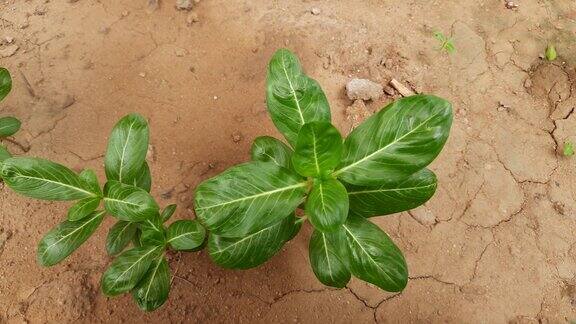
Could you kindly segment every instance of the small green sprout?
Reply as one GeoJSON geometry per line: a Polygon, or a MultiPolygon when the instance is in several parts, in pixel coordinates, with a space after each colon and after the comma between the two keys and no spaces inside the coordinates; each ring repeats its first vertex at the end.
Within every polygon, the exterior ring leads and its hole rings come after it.
{"type": "Polygon", "coordinates": [[[564,143],[563,150],[563,155],[567,157],[569,157],[573,156],[575,152],[574,151],[574,147],[572,142],[567,141],[567,142],[564,143]]]}
{"type": "Polygon", "coordinates": [[[437,49],[440,51],[445,51],[449,54],[452,54],[456,49],[454,43],[453,38],[449,38],[443,33],[439,31],[435,31],[437,32],[434,32],[434,38],[436,38],[441,44],[441,46],[437,49]]]}
{"type": "Polygon", "coordinates": [[[552,61],[556,60],[557,57],[557,53],[554,45],[550,44],[549,44],[546,50],[545,55],[545,56],[548,61],[552,61]]]}

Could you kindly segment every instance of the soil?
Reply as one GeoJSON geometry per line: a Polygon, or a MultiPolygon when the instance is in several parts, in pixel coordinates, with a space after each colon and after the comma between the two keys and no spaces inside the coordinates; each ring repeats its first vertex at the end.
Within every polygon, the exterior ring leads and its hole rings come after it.
{"type": "Polygon", "coordinates": [[[162,204],[179,203],[176,218],[193,218],[192,189],[201,181],[249,158],[249,146],[256,135],[278,135],[266,113],[264,87],[267,62],[276,48],[287,47],[298,53],[308,74],[320,81],[332,105],[333,120],[343,132],[400,95],[387,84],[394,78],[413,91],[437,94],[454,103],[455,118],[449,143],[431,167],[439,176],[439,191],[429,203],[415,210],[373,220],[390,234],[407,256],[411,279],[403,293],[391,295],[355,279],[342,291],[324,287],[316,280],[308,264],[307,244],[311,229],[307,227],[266,265],[247,271],[227,271],[214,266],[205,252],[171,255],[170,264],[174,277],[170,299],[162,309],[148,314],[140,312],[129,295],[108,299],[99,292],[99,277],[110,261],[103,248],[109,219],[88,242],[62,264],[42,269],[35,261],[36,244],[45,232],[65,217],[67,204],[43,202],[23,198],[4,188],[0,194],[0,322],[303,322],[346,322],[565,323],[576,318],[576,159],[560,155],[564,141],[576,142],[576,2],[567,0],[516,0],[517,8],[508,10],[505,1],[353,0],[348,1],[308,0],[205,0],[192,2],[192,11],[175,9],[175,1],[160,1],[134,0],[0,0],[1,65],[13,71],[14,91],[1,106],[1,115],[14,115],[23,120],[23,130],[7,143],[13,152],[52,159],[78,170],[86,166],[99,170],[100,179],[108,132],[118,118],[132,111],[148,116],[152,131],[151,167],[154,178],[153,191],[162,204]],[[385,93],[380,99],[353,104],[345,94],[345,85],[353,78],[369,79],[384,86],[385,93]],[[455,51],[452,55],[441,51],[434,30],[454,38],[455,51]],[[560,57],[552,63],[541,59],[548,43],[555,44],[560,57]]]}

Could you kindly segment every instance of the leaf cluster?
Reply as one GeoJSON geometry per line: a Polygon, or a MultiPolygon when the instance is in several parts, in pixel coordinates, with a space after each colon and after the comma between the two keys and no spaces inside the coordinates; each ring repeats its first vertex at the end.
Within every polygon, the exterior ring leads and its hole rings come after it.
{"type": "Polygon", "coordinates": [[[437,179],[433,172],[425,168],[439,155],[448,137],[452,120],[452,109],[448,102],[435,96],[418,95],[401,99],[387,106],[361,124],[345,139],[331,123],[331,113],[326,97],[319,84],[304,73],[298,60],[290,51],[283,49],[276,52],[269,64],[267,78],[267,107],[273,122],[289,144],[268,136],[259,137],[254,140],[251,151],[252,161],[232,167],[221,174],[200,184],[196,190],[195,207],[197,216],[211,233],[208,242],[208,253],[215,262],[223,267],[244,269],[260,265],[280,250],[284,244],[296,235],[304,222],[309,221],[314,229],[309,244],[309,256],[313,272],[322,283],[336,287],[345,287],[352,275],[388,291],[400,291],[407,285],[408,271],[403,254],[386,233],[369,221],[370,217],[395,213],[415,208],[431,198],[437,188],[437,179]]]}
{"type": "Polygon", "coordinates": [[[86,241],[97,229],[107,214],[116,219],[116,223],[109,230],[106,241],[106,251],[115,258],[101,278],[101,288],[106,295],[113,296],[130,292],[140,308],[149,311],[159,307],[167,300],[170,287],[170,273],[165,253],[168,248],[181,251],[196,250],[204,244],[206,232],[197,220],[180,220],[164,226],[176,209],[176,205],[170,205],[162,210],[150,193],[152,178],[146,158],[149,142],[149,129],[147,121],[141,115],[131,114],[121,119],[112,130],[105,157],[106,182],[102,188],[94,171],[87,168],[78,174],[65,166],[48,160],[26,157],[11,157],[0,162],[0,174],[8,187],[20,194],[37,199],[74,202],[69,209],[65,220],[48,232],[38,244],[37,259],[42,266],[52,266],[64,260],[86,241]]]}
{"type": "MultiPolygon", "coordinates": [[[[8,137],[13,135],[20,129],[21,123],[19,120],[13,117],[0,117],[0,139],[8,137]]],[[[4,100],[10,92],[12,88],[12,81],[11,76],[8,70],[0,66],[0,102],[4,100]]],[[[11,157],[12,156],[9,152],[5,146],[0,144],[0,162],[11,157]]]]}

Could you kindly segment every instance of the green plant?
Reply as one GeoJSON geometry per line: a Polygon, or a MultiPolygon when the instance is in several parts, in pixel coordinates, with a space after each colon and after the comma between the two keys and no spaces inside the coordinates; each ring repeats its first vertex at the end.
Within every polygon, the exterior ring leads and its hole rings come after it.
{"type": "Polygon", "coordinates": [[[50,266],[57,264],[68,256],[87,240],[98,228],[107,213],[118,219],[109,231],[106,242],[106,249],[109,255],[116,257],[102,277],[101,284],[103,292],[109,296],[130,292],[140,308],[149,311],[159,307],[167,300],[170,287],[170,275],[165,253],[168,248],[180,251],[191,251],[202,247],[206,234],[204,227],[195,220],[178,220],[167,227],[163,224],[169,219],[176,209],[176,205],[169,205],[161,212],[158,204],[150,194],[151,174],[146,160],[149,138],[149,128],[146,120],[139,115],[131,114],[121,119],[114,128],[110,137],[105,157],[105,170],[107,181],[102,190],[94,171],[87,169],[78,174],[64,166],[44,159],[23,157],[8,158],[0,163],[0,174],[8,187],[20,194],[37,199],[65,201],[76,201],[68,210],[67,219],[48,232],[38,244],[37,259],[41,265],[50,266]],[[105,210],[98,209],[102,203],[105,210]],[[131,244],[131,248],[124,250],[131,244]]]}
{"type": "Polygon", "coordinates": [[[268,68],[267,85],[267,106],[273,122],[291,146],[269,136],[255,138],[251,151],[252,161],[235,166],[219,175],[200,184],[196,189],[195,204],[196,215],[211,232],[207,245],[209,254],[215,263],[223,267],[244,269],[260,265],[281,249],[284,244],[295,236],[304,222],[309,219],[314,229],[309,245],[309,254],[313,272],[322,283],[336,287],[344,287],[353,275],[388,291],[401,291],[407,283],[408,271],[404,256],[385,232],[369,221],[369,217],[390,214],[414,208],[426,202],[436,192],[437,180],[433,172],[425,168],[440,152],[448,137],[452,119],[451,104],[435,96],[418,95],[401,99],[389,105],[362,123],[343,141],[339,132],[331,123],[331,114],[327,99],[318,83],[304,74],[297,58],[290,51],[281,49],[273,56],[268,68]]]}
{"type": "Polygon", "coordinates": [[[572,142],[566,141],[563,146],[563,155],[567,157],[570,157],[574,155],[574,148],[572,142]]]}
{"type": "Polygon", "coordinates": [[[557,56],[557,53],[554,45],[550,44],[547,47],[545,54],[545,56],[548,61],[552,61],[556,60],[557,56]]]}
{"type": "MultiPolygon", "coordinates": [[[[21,124],[19,120],[13,117],[0,117],[0,138],[8,137],[14,135],[20,128],[21,124]]],[[[0,67],[0,102],[8,95],[11,90],[12,86],[12,82],[10,74],[8,70],[4,68],[0,67]]],[[[4,145],[0,145],[0,161],[4,160],[11,157],[11,155],[8,151],[4,145]]]]}
{"type": "Polygon", "coordinates": [[[434,32],[434,38],[436,38],[440,43],[440,47],[437,49],[440,51],[445,51],[449,54],[452,54],[456,50],[453,39],[454,38],[448,37],[443,33],[439,31],[435,31],[437,32],[434,32]]]}

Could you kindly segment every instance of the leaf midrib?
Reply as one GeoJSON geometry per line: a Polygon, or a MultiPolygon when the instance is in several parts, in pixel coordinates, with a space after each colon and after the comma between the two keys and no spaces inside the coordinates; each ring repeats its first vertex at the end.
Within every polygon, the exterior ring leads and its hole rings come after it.
{"type": "Polygon", "coordinates": [[[333,171],[333,176],[338,176],[338,175],[355,166],[362,163],[366,160],[369,159],[387,149],[391,146],[394,145],[413,133],[422,126],[428,123],[432,119],[434,118],[439,114],[437,113],[428,118],[420,124],[405,134],[396,139],[383,147],[366,156],[359,160],[334,172],[333,171]]]}
{"type": "Polygon", "coordinates": [[[232,200],[222,203],[214,205],[201,207],[197,207],[196,210],[207,210],[212,208],[219,207],[240,202],[246,200],[255,199],[259,197],[264,196],[275,194],[275,193],[306,186],[307,184],[306,182],[302,182],[294,185],[289,186],[269,191],[262,192],[257,194],[236,199],[232,200]]]}
{"type": "Polygon", "coordinates": [[[125,158],[125,154],[126,148],[128,144],[132,130],[133,127],[136,122],[134,121],[132,121],[128,130],[128,133],[126,137],[126,141],[124,143],[120,161],[119,174],[119,181],[122,182],[123,166],[125,158]]]}
{"type": "Polygon", "coordinates": [[[286,77],[288,83],[291,90],[291,94],[293,95],[295,104],[296,104],[301,122],[302,126],[305,122],[299,101],[296,94],[296,90],[294,88],[290,78],[289,78],[287,70],[285,64],[285,54],[283,51],[281,56],[282,62],[282,68],[286,77]]]}
{"type": "Polygon", "coordinates": [[[42,178],[31,176],[21,175],[17,175],[13,178],[22,178],[36,180],[43,181],[59,185],[66,187],[71,188],[79,192],[85,193],[89,195],[90,196],[96,197],[97,195],[96,194],[80,188],[60,182],[55,181],[44,178],[42,178]]]}
{"type": "Polygon", "coordinates": [[[392,280],[390,276],[388,274],[372,257],[364,248],[360,242],[358,241],[354,235],[349,229],[346,225],[342,225],[343,227],[349,234],[356,243],[360,248],[363,252],[363,253],[367,255],[369,260],[376,265],[376,267],[389,279],[387,280],[392,280]]]}
{"type": "Polygon", "coordinates": [[[117,283],[120,279],[122,277],[136,265],[140,263],[143,259],[153,252],[154,252],[160,247],[156,246],[137,260],[124,271],[123,270],[122,274],[117,277],[114,281],[112,285],[112,287],[115,287],[117,283]]]}
{"type": "Polygon", "coordinates": [[[86,223],[66,235],[61,237],[59,240],[47,247],[42,255],[42,258],[44,258],[45,254],[55,245],[60,243],[63,240],[74,234],[85,227],[103,214],[104,214],[104,211],[103,211],[96,214],[95,215],[92,219],[86,220],[86,223]]]}
{"type": "Polygon", "coordinates": [[[436,186],[437,185],[435,182],[434,184],[424,185],[426,186],[410,187],[394,189],[377,189],[373,190],[353,191],[349,191],[348,193],[349,195],[353,195],[371,193],[393,192],[421,189],[423,189],[436,186]]]}

